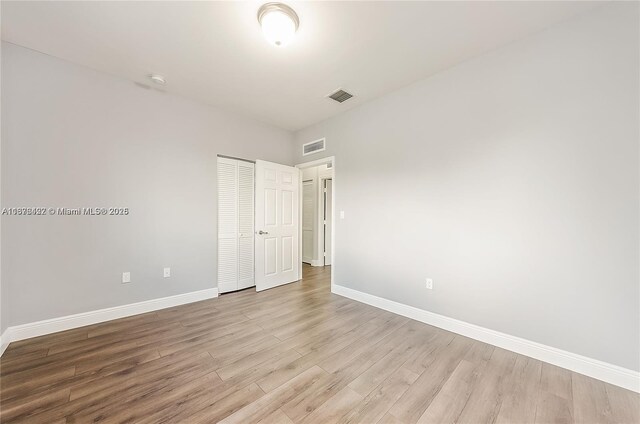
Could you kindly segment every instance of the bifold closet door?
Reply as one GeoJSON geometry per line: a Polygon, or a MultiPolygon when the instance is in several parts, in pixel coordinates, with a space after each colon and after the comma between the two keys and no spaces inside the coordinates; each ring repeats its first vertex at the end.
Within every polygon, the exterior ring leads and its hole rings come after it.
{"type": "Polygon", "coordinates": [[[222,293],[241,289],[255,285],[254,278],[254,163],[219,157],[217,162],[218,168],[218,291],[222,293]]]}
{"type": "Polygon", "coordinates": [[[238,208],[238,289],[243,289],[248,287],[255,286],[254,271],[254,202],[255,184],[254,177],[255,167],[253,163],[248,162],[238,161],[238,208]]]}

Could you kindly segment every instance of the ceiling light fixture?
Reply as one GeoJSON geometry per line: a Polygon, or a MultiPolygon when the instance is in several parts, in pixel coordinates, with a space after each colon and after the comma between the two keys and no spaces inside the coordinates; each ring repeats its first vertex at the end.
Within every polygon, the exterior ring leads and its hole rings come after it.
{"type": "Polygon", "coordinates": [[[277,46],[283,46],[287,44],[292,40],[299,25],[299,18],[292,8],[282,3],[266,3],[259,8],[257,16],[259,22],[262,28],[263,34],[269,42],[277,46]]]}
{"type": "Polygon", "coordinates": [[[164,77],[160,75],[156,74],[151,74],[148,76],[150,80],[157,84],[161,85],[165,85],[166,83],[166,81],[164,77]]]}

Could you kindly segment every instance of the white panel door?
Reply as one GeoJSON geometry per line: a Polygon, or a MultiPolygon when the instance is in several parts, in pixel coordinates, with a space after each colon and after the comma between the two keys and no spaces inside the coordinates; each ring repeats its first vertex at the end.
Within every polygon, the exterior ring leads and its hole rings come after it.
{"type": "Polygon", "coordinates": [[[237,290],[238,286],[238,166],[238,160],[223,158],[218,158],[217,164],[218,168],[218,289],[220,293],[237,290]]]}
{"type": "Polygon", "coordinates": [[[255,226],[256,235],[255,248],[255,274],[256,290],[258,291],[293,282],[298,280],[299,256],[298,244],[299,230],[299,206],[298,202],[299,188],[299,170],[293,167],[262,161],[256,161],[255,226]]]}
{"type": "Polygon", "coordinates": [[[311,264],[314,257],[314,228],[315,224],[314,219],[314,208],[315,190],[314,181],[303,181],[303,200],[302,223],[302,261],[306,263],[311,264]]]}

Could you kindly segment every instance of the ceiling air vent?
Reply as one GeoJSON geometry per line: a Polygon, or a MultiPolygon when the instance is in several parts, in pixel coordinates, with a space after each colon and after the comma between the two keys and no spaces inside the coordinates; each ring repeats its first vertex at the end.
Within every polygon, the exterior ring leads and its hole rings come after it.
{"type": "Polygon", "coordinates": [[[353,95],[341,89],[338,89],[338,90],[328,96],[331,99],[337,101],[337,102],[342,103],[349,99],[353,97],[353,95]]]}
{"type": "Polygon", "coordinates": [[[303,156],[326,150],[325,149],[325,138],[303,144],[303,156]]]}

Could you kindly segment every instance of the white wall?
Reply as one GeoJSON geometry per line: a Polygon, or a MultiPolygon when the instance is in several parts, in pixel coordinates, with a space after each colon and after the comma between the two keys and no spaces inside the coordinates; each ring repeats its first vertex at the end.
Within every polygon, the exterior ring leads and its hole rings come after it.
{"type": "MultiPolygon", "coordinates": [[[[0,272],[0,337],[3,334],[8,326],[8,296],[3,295],[6,290],[4,281],[0,272]]],[[[0,190],[2,185],[2,174],[1,170],[2,166],[2,135],[1,124],[2,120],[1,105],[0,101],[0,190]]],[[[0,100],[2,96],[2,86],[1,81],[2,71],[1,73],[2,65],[2,43],[0,43],[0,100]]],[[[0,341],[0,356],[3,351],[3,347],[6,342],[0,341]]],[[[2,261],[1,242],[0,245],[0,270],[2,269],[2,261]]],[[[0,211],[4,205],[0,194],[0,211]]],[[[0,241],[2,238],[1,234],[2,232],[2,226],[0,221],[0,241]]]]}
{"type": "Polygon", "coordinates": [[[128,217],[47,216],[43,217],[2,217],[2,281],[9,291],[2,293],[3,300],[9,298],[9,322],[3,319],[3,325],[13,325],[216,287],[216,154],[222,154],[292,164],[292,135],[288,132],[178,97],[173,96],[10,44],[2,44],[2,205],[15,207],[30,206],[63,207],[117,206],[131,208],[128,217]],[[122,271],[131,271],[131,284],[121,284],[122,271]],[[171,267],[172,278],[164,279],[161,274],[165,266],[171,267]]]}
{"type": "Polygon", "coordinates": [[[345,210],[345,220],[336,220],[336,284],[628,368],[640,371],[639,190],[638,3],[612,4],[478,58],[297,133],[297,163],[335,154],[336,158],[336,214],[345,210]],[[326,136],[328,150],[310,157],[301,157],[301,144],[326,136]],[[425,290],[425,277],[434,278],[435,290],[425,290]]]}

